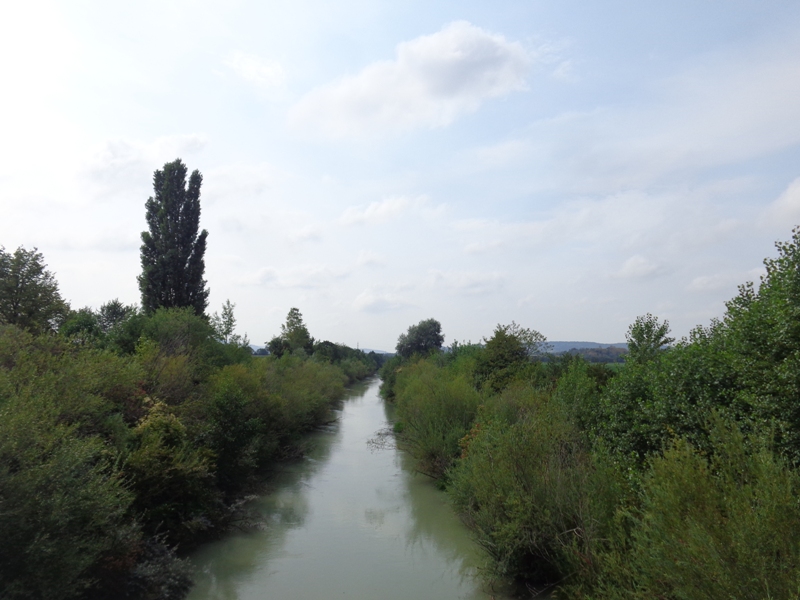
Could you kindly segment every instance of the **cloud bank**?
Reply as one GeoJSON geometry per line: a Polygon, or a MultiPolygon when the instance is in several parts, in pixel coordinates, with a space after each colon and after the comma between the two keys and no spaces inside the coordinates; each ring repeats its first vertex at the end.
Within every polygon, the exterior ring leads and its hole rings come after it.
{"type": "Polygon", "coordinates": [[[458,21],[448,25],[436,33],[398,44],[395,60],[372,63],[357,74],[313,90],[300,100],[290,112],[290,123],[296,128],[320,133],[333,138],[356,137],[373,137],[388,133],[397,133],[423,127],[432,128],[445,127],[463,115],[475,112],[486,99],[502,96],[525,87],[525,78],[531,64],[531,56],[519,42],[510,42],[501,35],[488,32],[465,21],[458,21]]]}

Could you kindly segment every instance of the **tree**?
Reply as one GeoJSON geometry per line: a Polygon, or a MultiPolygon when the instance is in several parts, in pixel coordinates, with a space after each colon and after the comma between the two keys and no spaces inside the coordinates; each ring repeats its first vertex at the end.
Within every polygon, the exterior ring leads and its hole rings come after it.
{"type": "Polygon", "coordinates": [[[483,386],[488,386],[497,392],[506,387],[524,368],[533,359],[538,357],[548,348],[545,336],[536,330],[524,328],[512,321],[510,325],[497,325],[491,339],[484,338],[485,348],[479,356],[475,369],[476,380],[483,386]]]}
{"type": "Polygon", "coordinates": [[[674,338],[668,337],[670,330],[669,323],[666,319],[662,324],[658,318],[649,313],[639,317],[630,326],[626,335],[626,340],[628,344],[629,360],[640,363],[646,362],[656,357],[662,348],[673,342],[674,338]]]}
{"type": "Polygon", "coordinates": [[[222,314],[215,312],[211,317],[210,322],[213,329],[218,340],[226,344],[233,344],[239,346],[249,346],[249,340],[247,334],[243,337],[234,333],[236,325],[236,319],[234,315],[234,309],[236,305],[231,302],[227,299],[222,308],[222,314]]]}
{"type": "Polygon", "coordinates": [[[271,354],[279,357],[286,353],[294,353],[301,349],[309,356],[313,353],[314,339],[310,335],[303,321],[302,315],[299,309],[292,307],[287,315],[286,322],[281,325],[281,334],[272,338],[266,345],[271,354]]]}
{"type": "Polygon", "coordinates": [[[86,345],[97,344],[103,334],[97,315],[90,307],[85,307],[77,311],[71,312],[59,329],[59,334],[69,338],[75,343],[81,345],[86,345]]]}
{"type": "Polygon", "coordinates": [[[202,176],[198,170],[192,171],[187,188],[186,181],[187,168],[180,159],[164,165],[163,170],[156,170],[153,179],[154,195],[146,201],[146,218],[149,230],[142,233],[141,259],[142,273],[138,278],[144,312],[149,314],[162,307],[167,308],[192,307],[198,316],[204,316],[209,292],[204,277],[204,255],[206,248],[207,231],[203,230],[198,234],[200,211],[200,191],[202,176]]]}
{"type": "Polygon", "coordinates": [[[415,354],[425,355],[431,352],[440,350],[444,342],[444,336],[441,332],[441,324],[436,320],[431,318],[420,322],[416,325],[409,326],[408,332],[399,336],[396,348],[397,354],[404,358],[409,358],[415,354]]]}
{"type": "Polygon", "coordinates": [[[38,333],[56,330],[69,313],[69,306],[61,297],[54,275],[46,269],[42,254],[35,248],[29,251],[20,246],[13,254],[8,252],[0,245],[0,322],[15,325],[34,333],[38,333]]]}
{"type": "Polygon", "coordinates": [[[211,318],[210,322],[215,331],[217,338],[224,343],[228,343],[235,331],[236,321],[234,314],[235,303],[234,305],[227,299],[222,308],[222,314],[214,313],[211,318]]]}
{"type": "Polygon", "coordinates": [[[98,322],[102,331],[107,334],[121,325],[129,318],[137,313],[137,308],[132,305],[125,305],[118,299],[114,299],[101,306],[97,313],[98,322]]]}

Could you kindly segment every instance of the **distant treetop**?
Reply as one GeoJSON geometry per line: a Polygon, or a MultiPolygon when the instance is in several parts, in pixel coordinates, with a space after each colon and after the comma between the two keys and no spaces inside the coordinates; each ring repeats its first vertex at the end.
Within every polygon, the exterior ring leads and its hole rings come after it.
{"type": "Polygon", "coordinates": [[[397,354],[405,358],[408,358],[415,354],[425,355],[435,350],[440,350],[444,342],[444,336],[441,332],[441,324],[436,320],[431,318],[420,322],[416,325],[409,326],[408,332],[399,336],[396,348],[397,354]]]}

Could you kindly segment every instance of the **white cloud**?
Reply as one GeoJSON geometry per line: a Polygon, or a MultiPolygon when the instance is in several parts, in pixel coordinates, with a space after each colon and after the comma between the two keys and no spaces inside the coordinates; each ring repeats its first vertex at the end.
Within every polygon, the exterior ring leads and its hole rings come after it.
{"type": "Polygon", "coordinates": [[[282,87],[285,82],[285,74],[281,65],[278,61],[262,58],[258,56],[238,51],[234,51],[229,54],[223,64],[231,69],[241,78],[263,91],[267,91],[282,87]]]}
{"type": "Polygon", "coordinates": [[[443,210],[442,206],[427,209],[427,197],[423,196],[412,198],[405,196],[397,196],[380,201],[376,201],[366,205],[352,206],[347,208],[339,218],[339,223],[346,225],[377,225],[393,220],[408,212],[412,211],[425,217],[430,218],[440,214],[443,210]]]}
{"type": "Polygon", "coordinates": [[[656,274],[662,269],[659,265],[639,255],[635,255],[626,260],[622,267],[616,274],[617,277],[628,279],[639,279],[648,277],[656,274]]]}
{"type": "Polygon", "coordinates": [[[343,279],[349,276],[350,271],[346,269],[332,269],[324,265],[306,265],[280,270],[274,267],[263,267],[238,279],[238,283],[245,285],[267,285],[271,287],[282,289],[318,289],[327,287],[334,281],[343,279]]]}
{"type": "MultiPolygon", "coordinates": [[[[142,187],[151,185],[153,172],[162,167],[167,162],[199,152],[208,144],[208,138],[202,134],[181,134],[160,137],[148,143],[129,139],[109,139],[97,150],[84,167],[84,174],[93,185],[97,186],[101,195],[108,195],[130,190],[138,194],[142,187]]],[[[189,170],[193,170],[192,166],[188,164],[189,170]]]]}
{"type": "Polygon", "coordinates": [[[786,190],[773,202],[769,205],[765,213],[764,219],[767,223],[782,226],[793,226],[800,222],[800,176],[790,183],[786,190]]]}
{"type": "Polygon", "coordinates": [[[489,241],[481,240],[483,241],[469,243],[464,248],[464,252],[468,254],[482,254],[490,251],[499,249],[503,247],[503,242],[499,240],[487,240],[489,241]]]}
{"type": "Polygon", "coordinates": [[[456,271],[450,271],[446,272],[437,270],[431,270],[430,273],[432,282],[434,287],[442,286],[454,291],[462,295],[472,296],[483,295],[496,292],[503,284],[505,279],[503,275],[495,272],[491,273],[456,271]]]}
{"type": "Polygon", "coordinates": [[[519,164],[530,159],[532,144],[526,140],[509,140],[492,145],[481,147],[475,150],[475,158],[480,168],[500,168],[519,164]]]}
{"type": "Polygon", "coordinates": [[[376,291],[372,289],[362,291],[354,300],[353,303],[354,308],[360,312],[377,313],[381,313],[398,310],[411,305],[393,293],[376,291]]]}
{"type": "Polygon", "coordinates": [[[710,167],[734,164],[800,144],[800,104],[794,100],[800,96],[800,44],[792,42],[793,51],[763,50],[752,55],[732,57],[700,56],[692,68],[652,85],[657,101],[634,105],[622,102],[578,113],[566,113],[536,122],[531,126],[530,139],[537,156],[551,157],[540,177],[553,189],[569,189],[581,193],[604,193],[625,188],[644,188],[670,175],[701,171],[710,167]]]}
{"type": "Polygon", "coordinates": [[[204,173],[204,199],[210,202],[221,200],[229,202],[233,199],[240,199],[244,197],[257,197],[272,189],[287,177],[285,173],[267,163],[258,164],[241,164],[225,165],[213,168],[204,173]]]}
{"type": "Polygon", "coordinates": [[[357,266],[383,266],[386,262],[385,257],[371,250],[360,251],[357,261],[357,266]]]}
{"type": "Polygon", "coordinates": [[[699,276],[694,278],[687,288],[692,291],[704,292],[711,291],[716,291],[728,287],[734,283],[741,283],[741,281],[738,277],[734,278],[729,275],[721,275],[717,274],[715,275],[699,276]]]}
{"type": "Polygon", "coordinates": [[[395,60],[375,62],[358,73],[312,91],[300,100],[290,111],[290,123],[295,127],[333,137],[376,137],[386,133],[395,133],[422,127],[434,128],[447,126],[459,117],[476,111],[485,100],[525,88],[525,80],[531,61],[531,56],[520,43],[508,41],[501,35],[488,32],[465,21],[459,21],[448,25],[435,34],[423,36],[397,45],[395,60]]]}
{"type": "Polygon", "coordinates": [[[322,237],[321,230],[316,225],[309,225],[293,232],[289,235],[289,238],[292,242],[299,243],[311,241],[319,241],[322,237]]]}

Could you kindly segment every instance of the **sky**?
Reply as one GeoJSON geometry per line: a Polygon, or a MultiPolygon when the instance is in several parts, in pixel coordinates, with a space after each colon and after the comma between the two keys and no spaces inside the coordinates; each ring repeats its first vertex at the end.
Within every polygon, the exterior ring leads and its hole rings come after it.
{"type": "Polygon", "coordinates": [[[776,255],[774,242],[790,238],[800,212],[800,2],[775,0],[458,1],[304,0],[263,2],[141,0],[135,3],[32,0],[5,5],[0,30],[0,246],[38,248],[72,308],[97,307],[114,298],[137,304],[140,238],[154,170],[177,158],[203,174],[201,226],[210,232],[205,259],[211,313],[233,301],[239,330],[258,345],[277,335],[291,306],[299,308],[313,337],[365,348],[393,350],[399,335],[422,319],[440,320],[447,343],[489,338],[496,325],[516,322],[555,340],[620,342],[636,316],[649,312],[669,322],[677,338],[721,315],[740,284],[761,277],[764,258],[776,255]]]}

